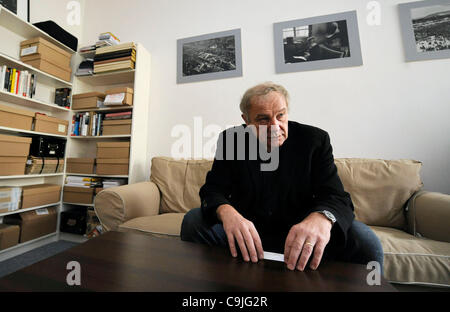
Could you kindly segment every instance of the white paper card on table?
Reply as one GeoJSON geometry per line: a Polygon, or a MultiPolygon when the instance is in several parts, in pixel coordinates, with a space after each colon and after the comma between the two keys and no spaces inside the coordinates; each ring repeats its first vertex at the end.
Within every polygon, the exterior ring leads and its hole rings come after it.
{"type": "Polygon", "coordinates": [[[264,259],[267,260],[271,260],[275,261],[284,262],[284,254],[275,253],[269,252],[264,252],[264,259]]]}

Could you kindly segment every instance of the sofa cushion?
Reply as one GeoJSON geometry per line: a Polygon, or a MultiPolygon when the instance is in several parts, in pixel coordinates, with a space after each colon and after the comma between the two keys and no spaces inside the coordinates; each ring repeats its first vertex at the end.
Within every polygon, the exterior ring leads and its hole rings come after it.
{"type": "Polygon", "coordinates": [[[158,185],[161,195],[160,213],[172,213],[176,212],[185,213],[194,208],[200,208],[200,202],[199,191],[205,182],[207,173],[211,170],[212,164],[212,160],[176,160],[172,158],[164,157],[157,157],[152,160],[151,177],[151,181],[158,185]]]}
{"type": "Polygon", "coordinates": [[[370,227],[380,239],[384,253],[384,276],[388,281],[402,283],[406,283],[430,285],[450,286],[450,243],[424,239],[415,237],[403,231],[391,228],[377,227],[370,227]]]}
{"type": "Polygon", "coordinates": [[[406,224],[406,219],[404,213],[404,207],[407,202],[414,193],[420,190],[423,185],[420,176],[421,162],[410,160],[387,160],[365,159],[336,159],[335,161],[339,175],[346,191],[350,193],[355,209],[355,215],[357,220],[369,225],[387,227],[393,227],[399,229],[404,229],[406,224]]]}
{"type": "Polygon", "coordinates": [[[119,230],[124,231],[131,231],[152,234],[172,236],[180,236],[181,227],[182,221],[184,217],[185,213],[167,213],[154,216],[150,216],[135,218],[128,221],[119,226],[119,230]]]}

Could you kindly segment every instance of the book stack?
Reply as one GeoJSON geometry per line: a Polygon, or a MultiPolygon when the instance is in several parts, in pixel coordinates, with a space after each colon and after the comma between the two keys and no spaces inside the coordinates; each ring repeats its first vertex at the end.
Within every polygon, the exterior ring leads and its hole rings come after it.
{"type": "Polygon", "coordinates": [[[84,112],[82,113],[78,113],[73,116],[72,125],[72,131],[71,136],[100,136],[102,131],[102,122],[104,118],[104,114],[99,113],[95,112],[84,112]]]}
{"type": "Polygon", "coordinates": [[[121,42],[120,41],[115,35],[110,32],[100,33],[98,40],[96,44],[96,48],[98,49],[104,47],[117,45],[121,42]]]}
{"type": "Polygon", "coordinates": [[[5,66],[0,66],[0,91],[7,92],[25,97],[32,98],[35,96],[36,88],[36,76],[28,71],[23,71],[13,68],[8,67],[4,65],[5,66]]]}
{"type": "Polygon", "coordinates": [[[124,120],[131,119],[132,117],[132,112],[130,111],[126,111],[128,112],[110,113],[106,114],[104,118],[104,120],[124,120]]]}
{"type": "Polygon", "coordinates": [[[102,180],[98,178],[87,177],[79,176],[67,176],[65,186],[70,187],[90,188],[101,187],[102,183],[102,180]]]}
{"type": "Polygon", "coordinates": [[[134,69],[136,60],[136,47],[134,43],[125,43],[118,45],[105,47],[97,49],[94,59],[94,73],[96,74],[113,71],[134,69]]]}

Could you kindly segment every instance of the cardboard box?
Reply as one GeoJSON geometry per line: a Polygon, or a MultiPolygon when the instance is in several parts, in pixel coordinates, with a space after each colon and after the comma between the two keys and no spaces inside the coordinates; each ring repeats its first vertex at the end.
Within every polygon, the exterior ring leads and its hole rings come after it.
{"type": "Polygon", "coordinates": [[[0,187],[0,213],[4,213],[13,212],[19,210],[21,206],[21,199],[22,189],[19,187],[0,187]]]}
{"type": "Polygon", "coordinates": [[[68,158],[67,161],[67,168],[65,172],[75,174],[73,173],[80,174],[94,174],[94,170],[95,160],[94,158],[68,158]]]}
{"type": "Polygon", "coordinates": [[[97,159],[122,159],[129,158],[130,150],[130,142],[100,142],[98,143],[97,144],[97,159]]]}
{"type": "Polygon", "coordinates": [[[57,224],[57,211],[56,207],[50,207],[52,208],[47,208],[30,211],[4,217],[4,224],[16,225],[20,226],[20,238],[19,242],[22,243],[56,232],[57,224]]]}
{"type": "Polygon", "coordinates": [[[110,89],[105,92],[107,94],[105,95],[121,94],[123,93],[124,94],[124,98],[122,102],[122,105],[125,105],[132,106],[133,104],[134,91],[132,88],[122,87],[123,88],[118,88],[110,89]]]}
{"type": "Polygon", "coordinates": [[[104,188],[95,188],[95,195],[99,194],[100,192],[104,190],[104,188]]]}
{"type": "Polygon", "coordinates": [[[29,156],[27,162],[25,174],[29,175],[30,174],[49,174],[60,173],[64,172],[64,158],[39,157],[29,156]]]}
{"type": "Polygon", "coordinates": [[[22,209],[31,208],[60,202],[61,196],[61,186],[52,184],[38,184],[40,185],[22,186],[22,209]]]}
{"type": "Polygon", "coordinates": [[[124,120],[104,120],[103,123],[103,130],[102,135],[127,135],[131,134],[132,123],[132,119],[126,119],[124,120]]]}
{"type": "Polygon", "coordinates": [[[38,132],[42,132],[51,134],[62,135],[67,135],[69,122],[67,120],[63,120],[58,118],[44,115],[36,113],[35,118],[35,120],[34,131],[38,132]]]}
{"type": "Polygon", "coordinates": [[[44,72],[54,76],[65,81],[70,82],[71,80],[71,76],[72,72],[71,68],[63,68],[56,65],[40,57],[40,55],[36,55],[29,58],[25,61],[25,59],[23,62],[31,66],[44,72]]]}
{"type": "Polygon", "coordinates": [[[32,124],[35,113],[27,110],[19,109],[7,106],[0,104],[0,126],[5,127],[20,129],[27,130],[32,130],[32,124]]]}
{"type": "Polygon", "coordinates": [[[66,186],[64,187],[63,196],[63,201],[66,203],[90,204],[93,204],[94,193],[95,189],[93,188],[88,188],[74,187],[66,186]]]}
{"type": "Polygon", "coordinates": [[[72,55],[54,44],[41,37],[32,38],[32,39],[21,42],[20,58],[22,62],[26,62],[34,57],[38,56],[47,61],[52,63],[57,66],[64,68],[71,68],[71,59],[72,55]]]}
{"type": "Polygon", "coordinates": [[[32,138],[4,135],[0,135],[0,157],[25,157],[29,155],[31,142],[32,142],[32,138]]]}
{"type": "Polygon", "coordinates": [[[73,96],[72,99],[73,103],[72,104],[72,110],[93,109],[98,108],[99,106],[99,102],[103,103],[103,102],[105,98],[105,94],[104,93],[96,92],[90,92],[88,93],[78,94],[73,96]]]}
{"type": "Polygon", "coordinates": [[[20,228],[18,225],[14,225],[0,224],[0,250],[4,250],[12,247],[18,244],[19,242],[20,232],[20,228]]]}
{"type": "Polygon", "coordinates": [[[1,176],[24,175],[27,161],[27,157],[0,157],[0,176],[1,176]]]}
{"type": "Polygon", "coordinates": [[[97,159],[97,174],[100,175],[128,175],[129,171],[129,159],[97,159]]]}

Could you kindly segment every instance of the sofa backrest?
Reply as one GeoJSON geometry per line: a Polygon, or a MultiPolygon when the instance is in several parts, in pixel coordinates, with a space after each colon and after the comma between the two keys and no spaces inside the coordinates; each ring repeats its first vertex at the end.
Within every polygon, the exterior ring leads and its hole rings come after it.
{"type": "MultiPolygon", "coordinates": [[[[387,160],[365,159],[336,159],[335,162],[345,190],[351,195],[355,208],[356,219],[369,225],[391,227],[403,229],[406,223],[403,211],[404,206],[410,197],[422,187],[420,176],[421,163],[413,160],[387,160]]],[[[212,160],[177,160],[167,157],[157,157],[152,160],[151,181],[157,185],[161,193],[160,213],[177,212],[185,213],[191,209],[200,207],[199,190],[204,183],[206,176],[212,165],[212,160]]]]}

